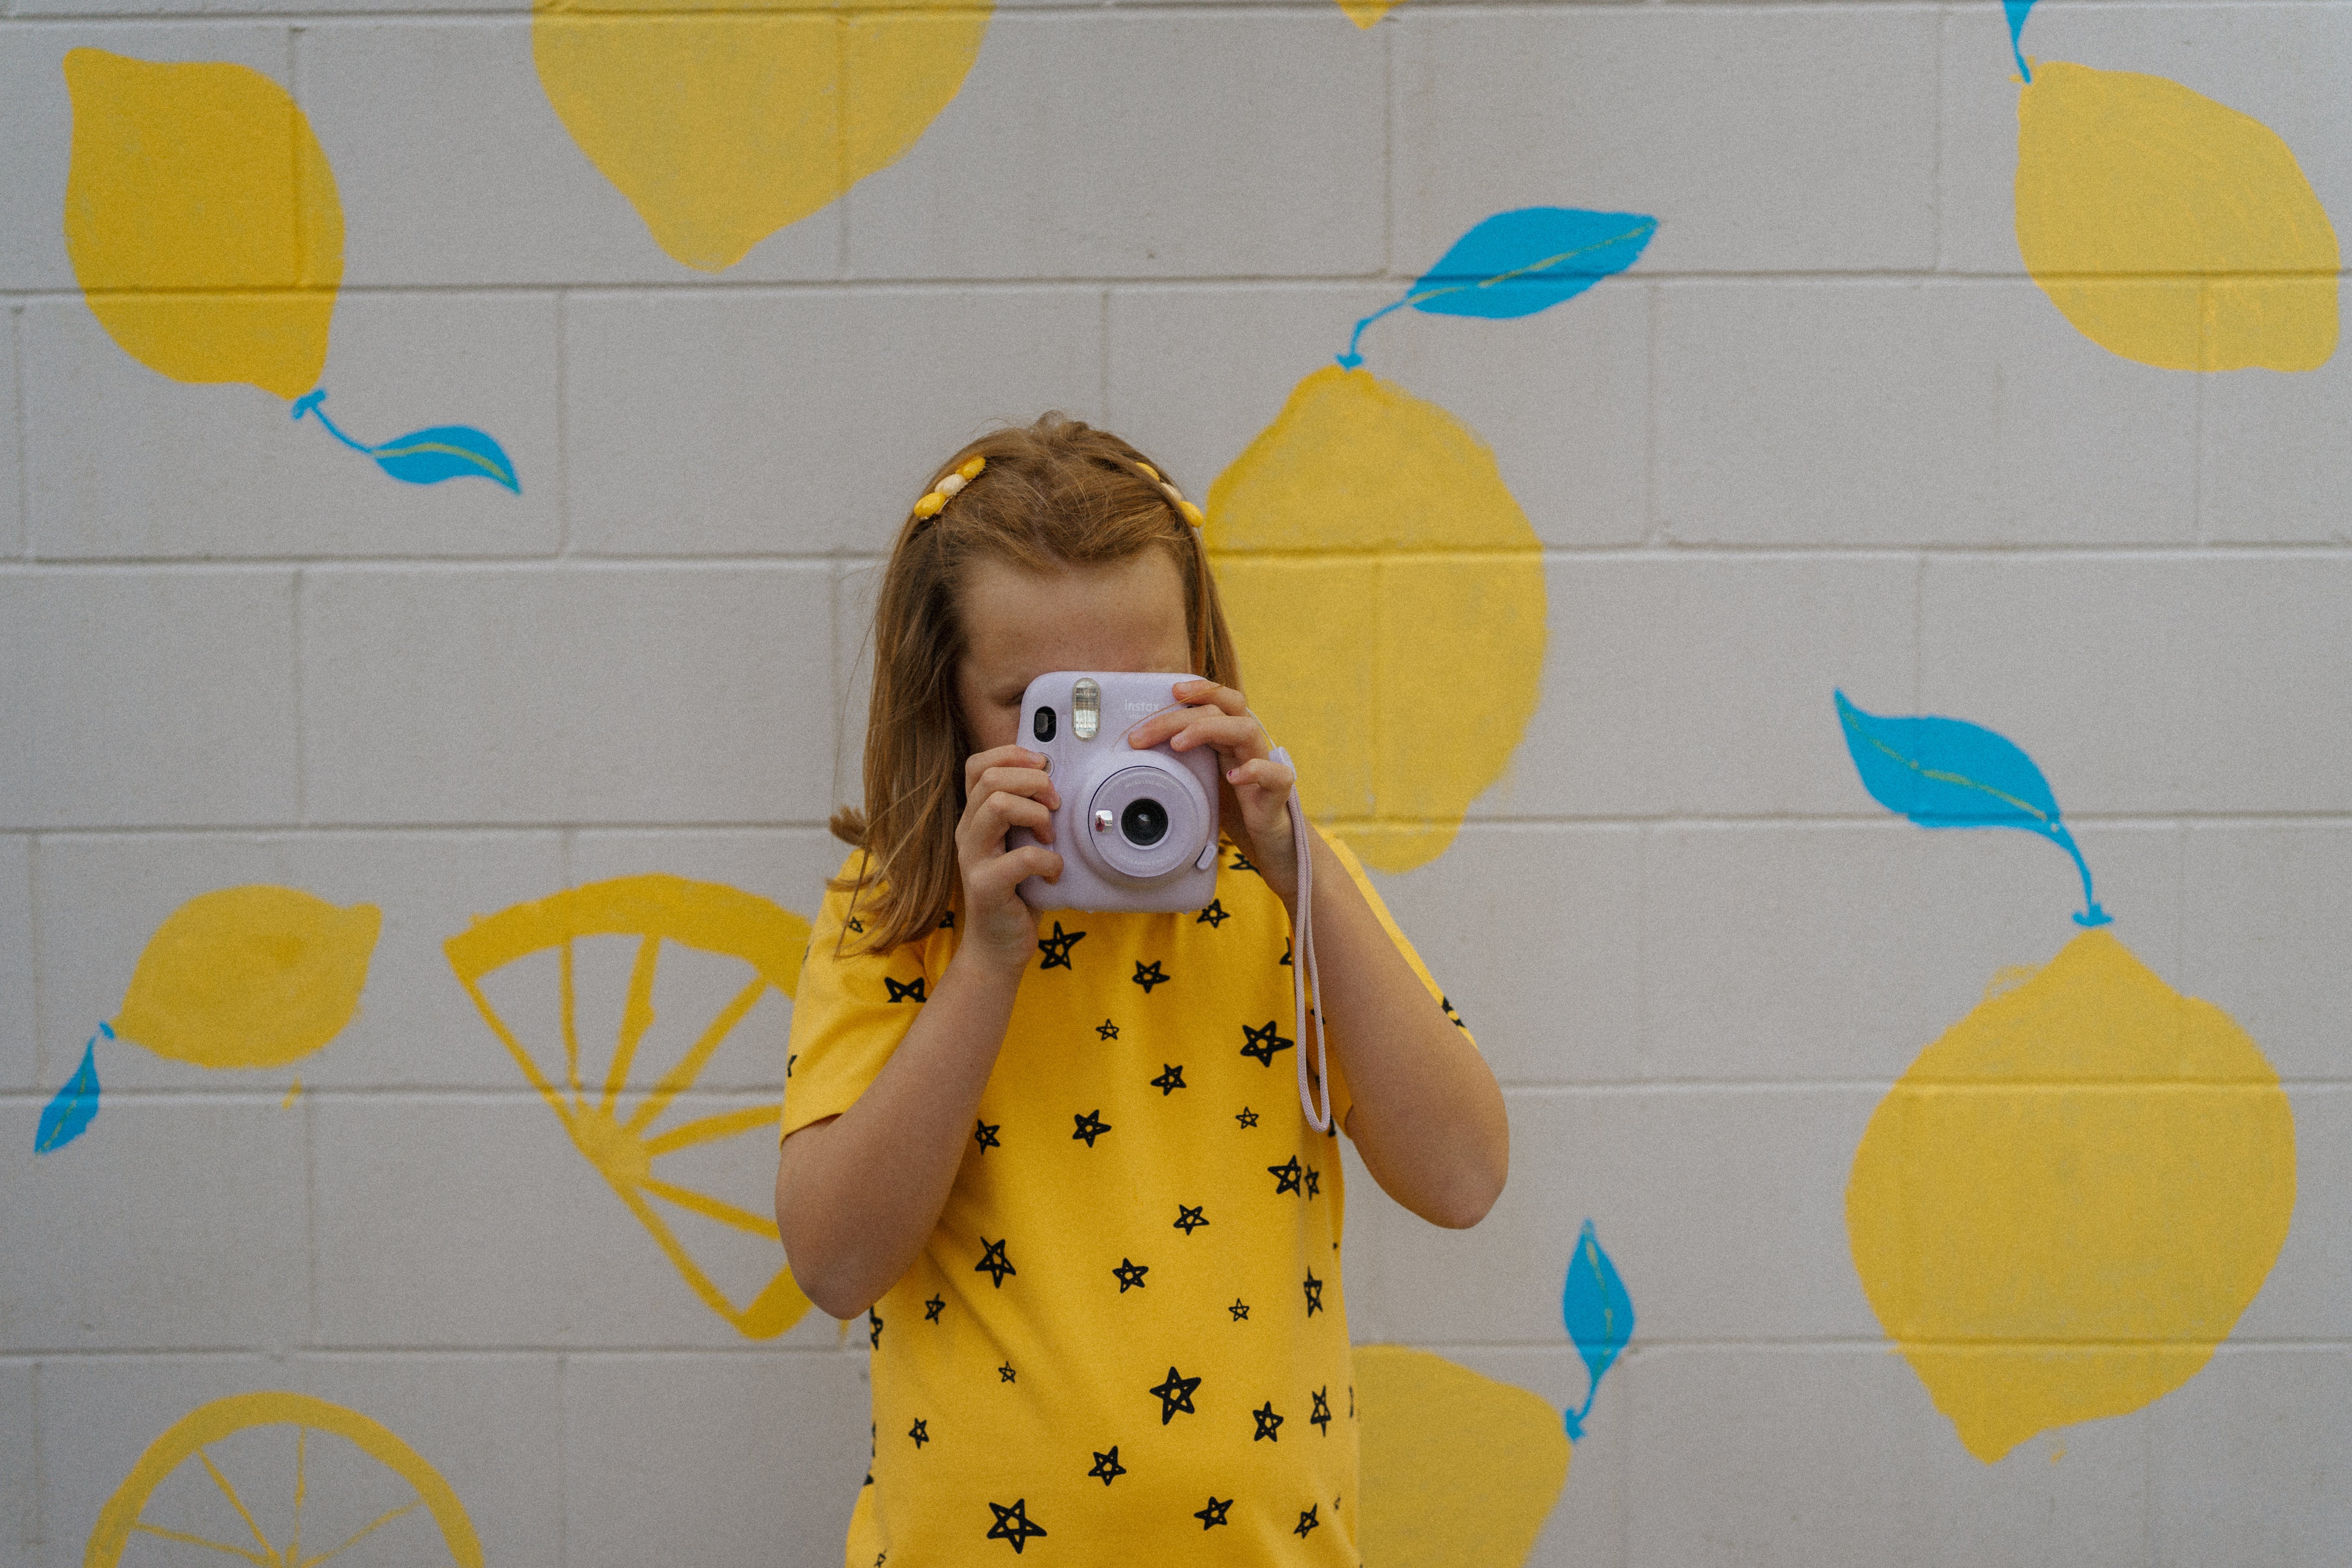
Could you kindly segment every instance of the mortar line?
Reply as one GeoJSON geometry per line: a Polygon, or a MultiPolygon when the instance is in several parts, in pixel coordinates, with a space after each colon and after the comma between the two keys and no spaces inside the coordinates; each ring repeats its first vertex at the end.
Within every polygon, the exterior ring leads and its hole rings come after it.
{"type": "Polygon", "coordinates": [[[10,436],[16,455],[15,483],[20,535],[19,558],[27,563],[36,560],[34,526],[30,499],[29,468],[28,403],[23,366],[22,332],[23,304],[12,303],[9,312],[8,365],[13,403],[10,436]]]}

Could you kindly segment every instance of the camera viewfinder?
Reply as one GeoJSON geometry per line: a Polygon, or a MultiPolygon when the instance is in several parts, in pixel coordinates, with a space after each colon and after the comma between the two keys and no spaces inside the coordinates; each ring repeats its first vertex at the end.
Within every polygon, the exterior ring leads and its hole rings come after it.
{"type": "Polygon", "coordinates": [[[1051,742],[1056,734],[1056,718],[1055,710],[1049,706],[1042,706],[1035,710],[1033,726],[1033,734],[1039,742],[1051,742]]]}

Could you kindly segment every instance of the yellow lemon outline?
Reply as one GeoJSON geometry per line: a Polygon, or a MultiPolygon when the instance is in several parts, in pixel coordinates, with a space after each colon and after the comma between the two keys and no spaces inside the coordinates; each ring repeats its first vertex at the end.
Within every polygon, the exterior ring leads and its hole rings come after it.
{"type": "Polygon", "coordinates": [[[811,927],[803,918],[742,889],[661,872],[588,883],[482,918],[443,943],[453,970],[486,1021],[583,1153],[653,1237],[698,1298],[748,1339],[772,1339],[793,1325],[812,1305],[785,1268],[747,1306],[739,1310],[687,1251],[666,1220],[645,1199],[648,1194],[727,1227],[781,1241],[773,1219],[652,1176],[652,1162],[664,1154],[775,1125],[775,1107],[758,1105],[707,1116],[649,1138],[646,1129],[688,1087],[733,1028],[772,985],[788,998],[794,994],[811,927]],[[654,1020],[651,996],[663,941],[744,960],[755,974],[623,1121],[616,1111],[635,1049],[654,1020]],[[640,937],[614,1053],[595,1104],[581,1085],[573,981],[573,941],[604,934],[640,937]],[[530,953],[560,948],[562,1027],[570,1099],[550,1082],[478,986],[481,976],[530,953]]]}
{"type": "Polygon", "coordinates": [[[1376,869],[1402,873],[1438,858],[1454,840],[1471,803],[1504,774],[1538,707],[1549,610],[1541,544],[1485,442],[1449,412],[1368,371],[1328,365],[1299,380],[1278,414],[1211,486],[1204,534],[1255,710],[1297,761],[1306,808],[1376,869]]]}
{"type": "Polygon", "coordinates": [[[163,1057],[212,1069],[272,1068],[285,1065],[322,1049],[355,1017],[381,931],[382,910],[370,903],[338,906],[304,890],[268,883],[210,889],[184,902],[161,922],[142,951],[113,1028],[118,1036],[163,1057]]]}
{"type": "Polygon", "coordinates": [[[163,63],[79,47],[61,61],[74,110],[63,224],[67,252],[89,309],[121,349],[156,373],[184,383],[247,383],[291,400],[313,389],[322,373],[343,262],[344,224],[333,173],[305,114],[283,87],[249,67],[228,62],[163,63]]]}
{"type": "MultiPolygon", "coordinates": [[[[132,1533],[142,1531],[179,1540],[178,1534],[139,1524],[138,1516],[157,1485],[203,1447],[244,1429],[289,1424],[342,1437],[393,1471],[414,1489],[435,1521],[457,1568],[482,1568],[482,1550],[461,1500],[437,1471],[393,1431],[373,1419],[315,1396],[287,1391],[260,1391],[217,1399],[187,1414],[152,1441],[101,1509],[85,1551],[85,1568],[116,1568],[132,1533]]],[[[241,1514],[246,1510],[216,1470],[214,1477],[241,1514]]],[[[362,1535],[408,1509],[380,1517],[362,1535]]],[[[200,1543],[242,1556],[238,1550],[206,1542],[200,1543]]],[[[303,1568],[320,1559],[304,1559],[303,1568]]]]}
{"type": "Polygon", "coordinates": [[[1466,1563],[1524,1563],[1564,1488],[1573,1454],[1559,1412],[1532,1392],[1491,1379],[1435,1353],[1393,1343],[1356,1346],[1353,1374],[1360,1430],[1359,1544],[1363,1560],[1391,1568],[1449,1568],[1466,1563]]]}

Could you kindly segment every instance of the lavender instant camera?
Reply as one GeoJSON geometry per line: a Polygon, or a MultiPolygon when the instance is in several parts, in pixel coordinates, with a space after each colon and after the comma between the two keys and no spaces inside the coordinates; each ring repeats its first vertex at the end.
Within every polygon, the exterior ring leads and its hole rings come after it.
{"type": "MultiPolygon", "coordinates": [[[[1181,911],[1204,908],[1215,895],[1219,820],[1217,752],[1207,745],[1179,754],[1164,744],[1140,751],[1128,744],[1128,734],[1144,719],[1176,705],[1171,690],[1183,674],[1060,672],[1041,676],[1030,684],[1024,697],[1024,743],[1045,754],[1062,802],[1053,822],[1064,868],[1056,884],[1034,877],[1023,880],[1019,894],[1032,909],[1089,911],[1181,911]]],[[[1013,846],[1034,842],[1034,835],[1017,827],[1007,837],[1013,846]]]]}

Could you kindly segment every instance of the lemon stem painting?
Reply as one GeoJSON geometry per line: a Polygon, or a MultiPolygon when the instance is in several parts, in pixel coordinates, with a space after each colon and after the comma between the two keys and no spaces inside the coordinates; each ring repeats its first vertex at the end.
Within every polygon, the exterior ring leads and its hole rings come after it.
{"type": "Polygon", "coordinates": [[[428,484],[453,478],[472,476],[487,478],[519,494],[520,484],[510,461],[496,441],[479,430],[456,426],[429,427],[373,447],[355,439],[338,427],[323,411],[326,390],[320,386],[295,402],[291,416],[297,421],[310,414],[341,443],[373,458],[390,476],[413,483],[428,484]]]}
{"type": "Polygon", "coordinates": [[[494,438],[467,426],[435,426],[374,447],[348,437],[320,411],[330,326],[343,269],[344,223],[335,176],[305,114],[281,86],[249,68],[223,61],[163,65],[82,47],[62,61],[75,115],[63,225],[68,255],[89,310],[120,347],[153,372],[187,384],[246,383],[294,402],[294,419],[312,412],[340,441],[371,457],[387,475],[417,485],[477,475],[520,492],[513,466],[494,438]]]}
{"type": "Polygon", "coordinates": [[[262,884],[210,890],[183,904],[153,932],[136,964],[120,1015],[86,1043],[80,1066],[44,1110],[37,1126],[36,1152],[49,1153],[79,1139],[99,1110],[100,1089],[93,1054],[99,1039],[122,1038],[163,1057],[210,1069],[276,1068],[323,1049],[355,1016],[382,921],[379,909],[363,903],[342,909],[299,889],[262,884]]]}
{"type": "Polygon", "coordinates": [[[1402,297],[1357,322],[1346,351],[1337,357],[1340,366],[1353,370],[1364,362],[1359,347],[1365,330],[1384,317],[1407,306],[1425,313],[1505,319],[1531,315],[1579,294],[1637,261],[1657,226],[1657,219],[1646,216],[1533,206],[1496,215],[1475,226],[1402,297]]]}
{"type": "Polygon", "coordinates": [[[2112,920],[2095,897],[2090,868],[2064,824],[2047,781],[2027,753],[1994,731],[1962,721],[1935,717],[1888,718],[1869,714],[1852,704],[1840,691],[1834,695],[1848,749],[1864,786],[1878,803],[1924,826],[1934,828],[2012,827],[2032,832],[2053,841],[2071,857],[2081,878],[2085,908],[2073,918],[2084,928],[2104,925],[2112,920]]]}
{"type": "Polygon", "coordinates": [[[2261,1289],[2285,1239],[2297,1186],[2294,1116],[2276,1073],[2253,1040],[2219,1006],[2176,992],[2116,938],[2041,773],[2022,751],[1990,730],[1950,719],[1872,716],[1836,697],[1849,752],[1871,795],[1924,826],[2019,826],[2058,841],[2081,868],[2088,909],[2074,917],[2082,929],[2044,965],[2000,972],[1979,1005],[1921,1052],[1874,1111],[1853,1159],[1845,1201],[1851,1254],[1874,1314],[1971,1455],[1990,1465],[2035,1435],[2064,1425],[2138,1411],[2198,1374],[2261,1289]]]}

